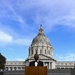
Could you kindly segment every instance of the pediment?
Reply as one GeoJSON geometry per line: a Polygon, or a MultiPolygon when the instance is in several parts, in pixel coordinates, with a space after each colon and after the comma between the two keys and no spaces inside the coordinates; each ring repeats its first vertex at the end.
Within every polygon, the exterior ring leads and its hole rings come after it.
{"type": "MultiPolygon", "coordinates": [[[[42,60],[40,59],[45,60],[55,60],[55,59],[49,56],[43,54],[39,54],[39,59],[42,60]]],[[[30,56],[30,57],[27,58],[33,60],[34,60],[34,56],[30,56]]]]}

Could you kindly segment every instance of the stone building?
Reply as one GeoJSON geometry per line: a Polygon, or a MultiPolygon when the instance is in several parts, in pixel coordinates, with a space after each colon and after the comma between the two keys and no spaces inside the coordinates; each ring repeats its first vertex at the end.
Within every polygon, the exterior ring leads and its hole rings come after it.
{"type": "Polygon", "coordinates": [[[28,66],[30,64],[28,63],[34,60],[34,54],[37,53],[39,54],[39,60],[41,60],[44,64],[44,66],[47,66],[49,70],[50,69],[67,69],[72,68],[70,69],[74,68],[74,66],[75,62],[73,61],[56,61],[53,56],[54,49],[53,49],[52,45],[51,45],[49,40],[45,35],[43,29],[41,24],[40,27],[38,35],[33,39],[31,44],[28,50],[29,54],[27,59],[24,61],[6,61],[5,70],[23,70],[25,66],[28,66]]]}

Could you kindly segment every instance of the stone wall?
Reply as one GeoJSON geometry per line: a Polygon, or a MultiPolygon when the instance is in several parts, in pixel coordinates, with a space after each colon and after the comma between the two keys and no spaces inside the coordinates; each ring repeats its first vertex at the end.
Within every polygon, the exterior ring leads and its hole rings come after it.
{"type": "Polygon", "coordinates": [[[0,71],[0,75],[3,75],[3,73],[4,72],[0,71]]]}
{"type": "Polygon", "coordinates": [[[71,75],[75,75],[75,69],[74,69],[72,70],[71,71],[71,75]]]}
{"type": "MultiPolygon", "coordinates": [[[[47,75],[75,75],[75,69],[50,69],[49,68],[48,73],[47,75]]],[[[24,75],[24,70],[20,70],[16,71],[6,71],[5,70],[4,75],[24,75]]],[[[0,75],[1,75],[1,74],[0,73],[0,75]]]]}
{"type": "Polygon", "coordinates": [[[16,71],[6,71],[5,70],[4,75],[24,75],[24,70],[20,70],[16,71]]]}
{"type": "Polygon", "coordinates": [[[49,69],[48,71],[48,75],[71,75],[71,69],[56,69],[52,70],[54,69],[49,69]]]}

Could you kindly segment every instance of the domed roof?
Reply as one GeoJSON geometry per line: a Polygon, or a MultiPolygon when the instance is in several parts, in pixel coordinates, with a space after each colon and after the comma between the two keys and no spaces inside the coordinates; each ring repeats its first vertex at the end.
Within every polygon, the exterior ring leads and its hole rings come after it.
{"type": "Polygon", "coordinates": [[[39,44],[46,45],[50,45],[49,39],[45,36],[42,28],[42,25],[40,25],[40,27],[38,35],[33,39],[32,44],[32,45],[37,44],[35,45],[39,44]]]}

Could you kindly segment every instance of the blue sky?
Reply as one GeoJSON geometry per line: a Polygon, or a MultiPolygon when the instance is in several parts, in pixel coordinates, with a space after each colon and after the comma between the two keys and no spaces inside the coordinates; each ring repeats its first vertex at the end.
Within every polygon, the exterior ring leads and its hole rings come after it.
{"type": "Polygon", "coordinates": [[[50,42],[54,49],[54,58],[58,61],[75,61],[75,0],[61,0],[63,1],[57,0],[15,0],[0,0],[0,53],[4,55],[7,59],[8,60],[25,60],[28,56],[28,49],[33,39],[38,33],[39,27],[40,27],[40,23],[41,21],[44,31],[45,35],[49,38],[50,42]]]}

